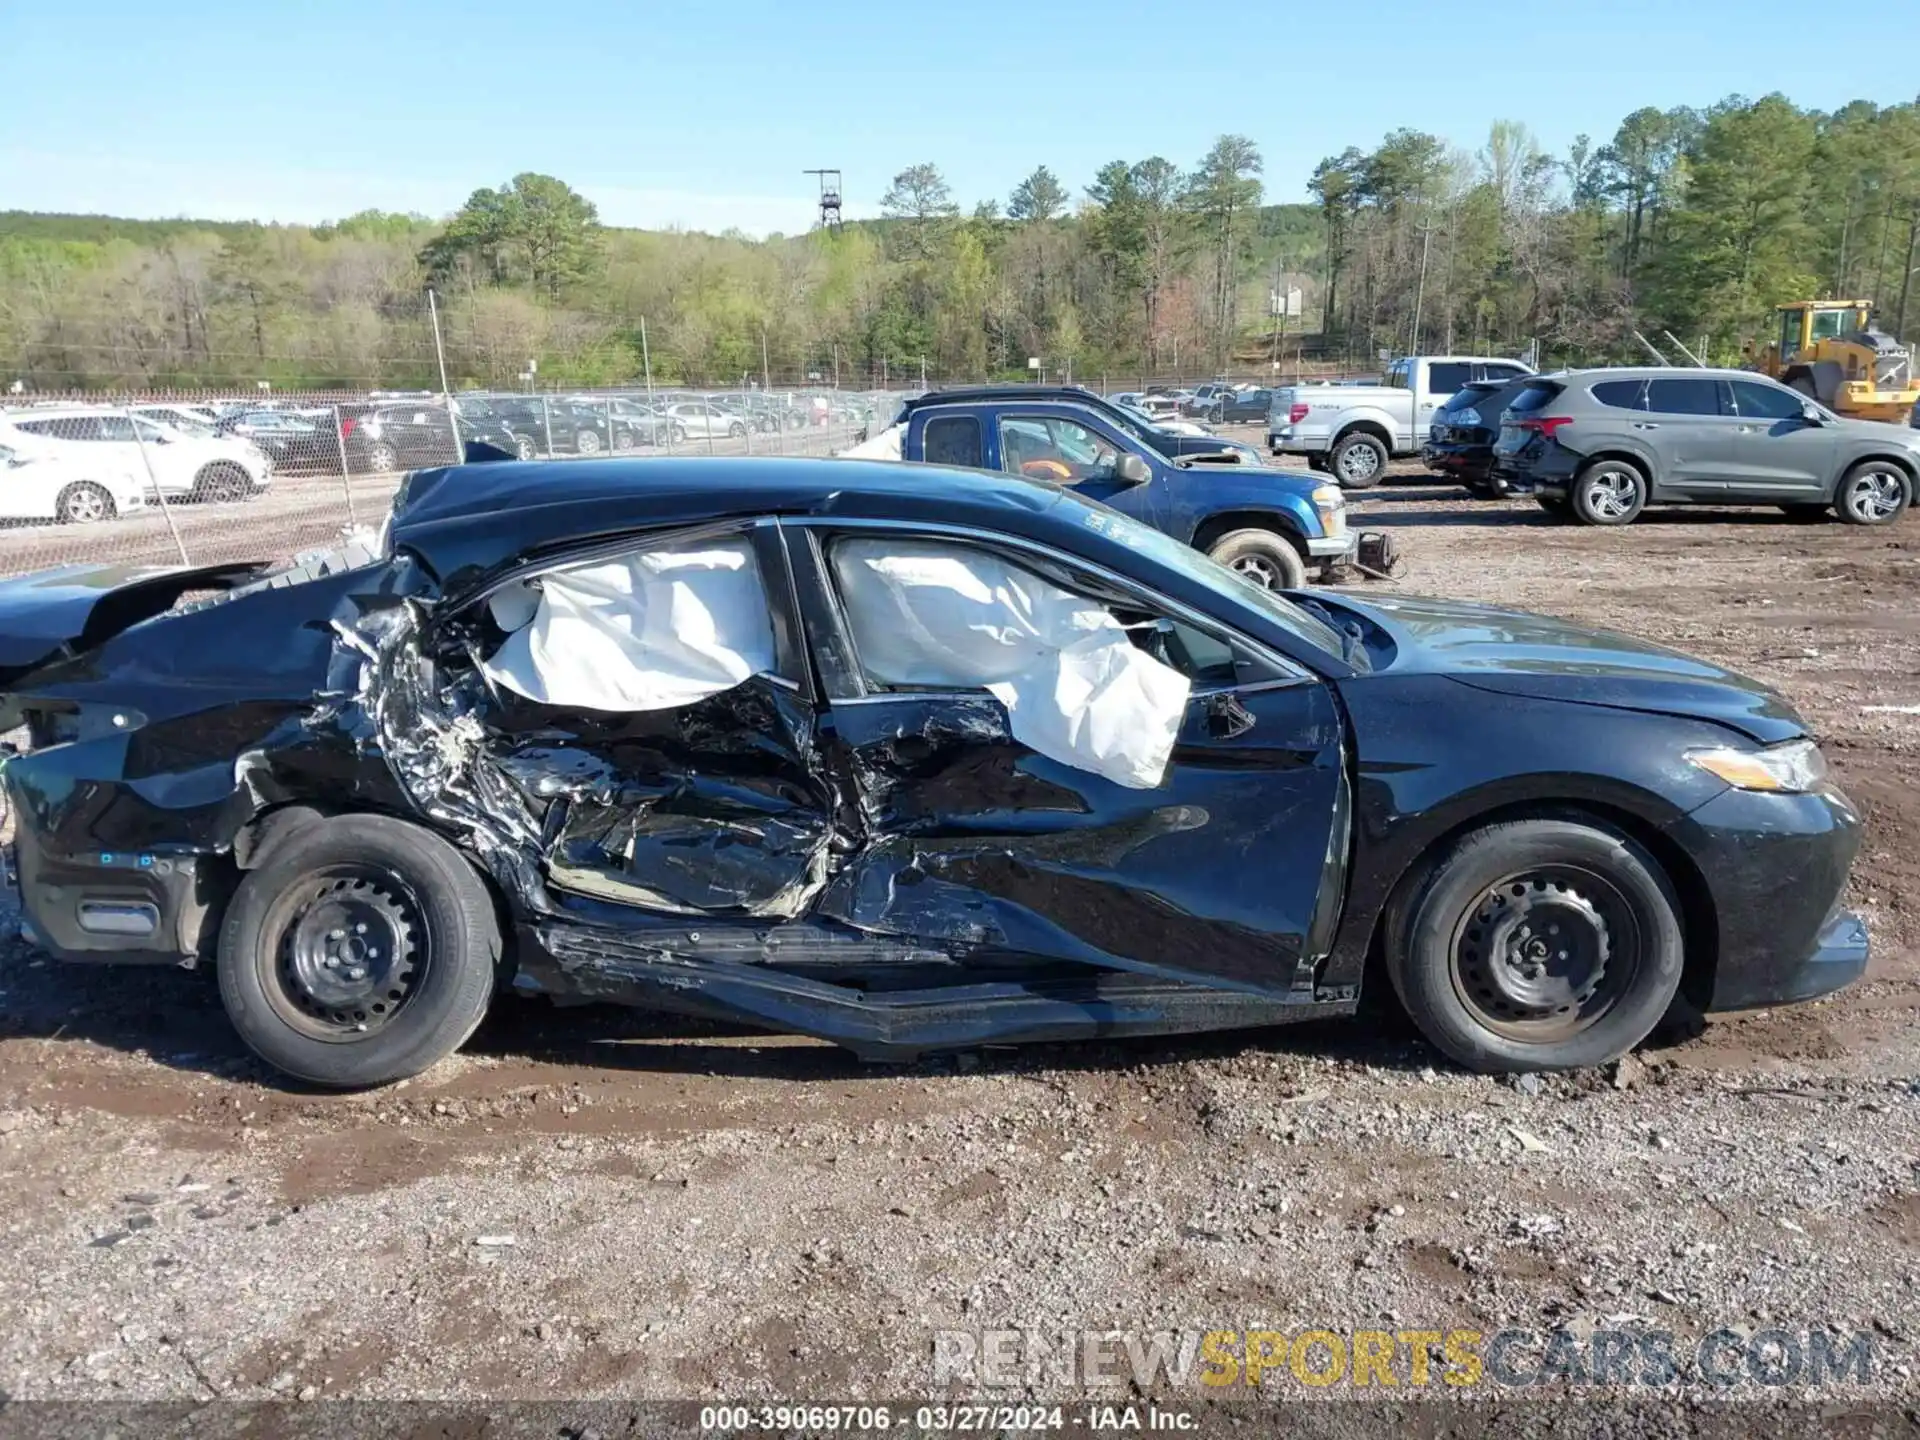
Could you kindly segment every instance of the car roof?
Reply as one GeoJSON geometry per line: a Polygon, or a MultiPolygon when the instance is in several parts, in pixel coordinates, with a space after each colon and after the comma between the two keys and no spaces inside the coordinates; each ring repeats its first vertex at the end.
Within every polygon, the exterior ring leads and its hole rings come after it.
{"type": "Polygon", "coordinates": [[[1535,377],[1546,379],[1580,379],[1701,378],[1754,380],[1767,381],[1771,378],[1752,370],[1733,368],[1648,365],[1642,366],[1599,367],[1561,371],[1554,375],[1535,377]]]}
{"type": "Polygon", "coordinates": [[[669,528],[723,519],[777,515],[888,518],[966,525],[1062,540],[1064,532],[1081,532],[1080,504],[1065,505],[1066,492],[1051,483],[998,473],[905,462],[787,458],[652,457],[551,462],[498,461],[417,471],[407,478],[393,503],[391,535],[394,548],[415,551],[446,585],[464,573],[485,571],[525,553],[642,528],[669,528]]]}

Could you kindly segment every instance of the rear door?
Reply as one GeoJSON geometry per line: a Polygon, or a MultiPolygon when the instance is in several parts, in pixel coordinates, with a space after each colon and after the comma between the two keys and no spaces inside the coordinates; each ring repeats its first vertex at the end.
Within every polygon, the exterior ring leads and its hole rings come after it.
{"type": "Polygon", "coordinates": [[[1730,498],[1750,500],[1759,503],[1822,500],[1839,458],[1839,436],[1832,427],[1809,424],[1803,417],[1803,397],[1782,387],[1756,381],[1735,379],[1727,382],[1736,419],[1729,446],[1726,476],[1730,498]]]}
{"type": "Polygon", "coordinates": [[[1649,442],[1659,461],[1654,490],[1680,498],[1719,498],[1727,493],[1727,477],[1732,466],[1734,433],[1739,421],[1731,412],[1730,401],[1723,406],[1724,380],[1681,372],[1649,378],[1643,402],[1646,413],[1632,423],[1649,442]]]}
{"type": "MultiPolygon", "coordinates": [[[[783,522],[834,747],[856,802],[844,811],[859,830],[814,912],[869,933],[900,936],[935,947],[1134,972],[1277,994],[1311,982],[1311,965],[1324,954],[1342,899],[1349,805],[1340,716],[1326,685],[1212,621],[1152,596],[1078,573],[1072,560],[1043,550],[941,533],[933,527],[783,522]],[[1178,733],[1157,784],[1125,783],[1016,739],[1018,717],[971,667],[983,633],[998,634],[1054,607],[1063,595],[1128,626],[1133,642],[1187,682],[1170,715],[1178,733]],[[952,606],[917,602],[907,585],[877,604],[866,567],[890,555],[923,561],[958,567],[963,582],[945,593],[952,606]],[[909,648],[930,667],[917,674],[900,668],[909,648]]],[[[1113,686],[1087,711],[1082,731],[1102,726],[1098,705],[1129,686],[1113,686]]]]}

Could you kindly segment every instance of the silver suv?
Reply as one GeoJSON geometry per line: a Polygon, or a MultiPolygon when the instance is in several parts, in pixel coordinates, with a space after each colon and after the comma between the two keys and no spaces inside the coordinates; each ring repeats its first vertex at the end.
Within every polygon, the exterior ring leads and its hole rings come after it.
{"type": "Polygon", "coordinates": [[[1920,432],[1879,422],[1845,419],[1796,391],[1746,370],[1620,368],[1540,375],[1523,386],[1502,416],[1493,472],[1514,490],[1531,490],[1543,509],[1593,525],[1626,525],[1649,503],[1770,504],[1808,516],[1830,509],[1849,524],[1872,525],[1893,522],[1911,503],[1920,474],[1920,432]]]}

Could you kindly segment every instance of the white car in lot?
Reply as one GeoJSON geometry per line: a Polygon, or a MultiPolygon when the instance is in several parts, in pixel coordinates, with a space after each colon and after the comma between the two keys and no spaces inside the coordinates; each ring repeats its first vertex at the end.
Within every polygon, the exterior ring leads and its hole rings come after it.
{"type": "Polygon", "coordinates": [[[145,483],[124,475],[112,466],[88,465],[85,454],[61,453],[52,448],[0,442],[0,522],[57,520],[68,523],[91,523],[142,510],[147,504],[145,483]]]}
{"type": "Polygon", "coordinates": [[[708,402],[680,402],[667,407],[666,413],[670,421],[688,438],[745,438],[749,432],[751,421],[738,413],[708,402]]]}
{"type": "Polygon", "coordinates": [[[158,492],[166,500],[237,501],[263,490],[271,483],[272,467],[265,454],[249,442],[235,437],[199,436],[118,409],[37,407],[0,416],[0,443],[12,443],[33,452],[68,453],[86,469],[119,475],[158,492]]]}

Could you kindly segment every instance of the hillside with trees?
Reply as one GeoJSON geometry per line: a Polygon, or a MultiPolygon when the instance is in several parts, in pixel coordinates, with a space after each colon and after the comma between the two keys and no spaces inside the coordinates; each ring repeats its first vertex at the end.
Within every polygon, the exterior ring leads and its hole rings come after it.
{"type": "Polygon", "coordinates": [[[1230,134],[1197,159],[1117,159],[1078,181],[1039,164],[1001,199],[962,203],[932,161],[893,176],[878,220],[769,238],[610,228],[563,178],[527,173],[476,193],[448,219],[370,212],[315,227],[0,213],[0,381],[35,389],[423,386],[439,382],[426,295],[436,296],[451,383],[513,386],[532,359],[543,384],[627,384],[649,369],[657,383],[876,383],[1026,374],[1027,357],[1041,357],[1051,374],[1130,383],[1150,374],[1262,373],[1273,354],[1364,368],[1384,348],[1516,353],[1536,343],[1544,363],[1638,358],[1633,332],[1673,334],[1725,361],[1762,333],[1774,303],[1824,294],[1873,298],[1886,328],[1920,333],[1920,103],[1811,111],[1778,95],[1627,115],[1610,138],[1578,137],[1563,155],[1547,153],[1522,123],[1500,121],[1475,146],[1405,129],[1323,161],[1304,203],[1268,203],[1257,142],[1230,134]],[[1275,332],[1268,293],[1299,288],[1305,313],[1275,332]]]}

